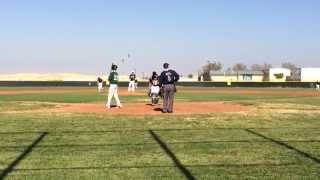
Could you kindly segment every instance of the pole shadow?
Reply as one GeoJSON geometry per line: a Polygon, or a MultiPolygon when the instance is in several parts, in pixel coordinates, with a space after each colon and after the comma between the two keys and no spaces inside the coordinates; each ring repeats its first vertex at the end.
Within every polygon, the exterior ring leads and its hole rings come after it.
{"type": "Polygon", "coordinates": [[[154,131],[150,130],[149,131],[149,132],[154,139],[160,146],[170,158],[174,163],[175,165],[185,177],[189,180],[194,180],[196,179],[191,173],[180,161],[167,145],[165,142],[160,139],[160,138],[154,131]]]}
{"type": "Polygon", "coordinates": [[[14,170],[16,166],[32,152],[34,147],[36,147],[43,139],[48,133],[47,132],[43,132],[36,140],[21,153],[12,163],[8,165],[8,167],[1,172],[0,176],[0,180],[5,179],[8,175],[9,174],[14,170]]]}
{"type": "Polygon", "coordinates": [[[264,139],[269,140],[269,141],[277,144],[281,146],[294,151],[300,155],[308,159],[309,159],[318,164],[320,164],[320,159],[317,159],[319,158],[313,156],[310,154],[300,150],[290,145],[285,143],[286,142],[276,140],[272,138],[265,136],[259,133],[249,129],[247,129],[245,130],[251,134],[258,136],[264,139]]]}

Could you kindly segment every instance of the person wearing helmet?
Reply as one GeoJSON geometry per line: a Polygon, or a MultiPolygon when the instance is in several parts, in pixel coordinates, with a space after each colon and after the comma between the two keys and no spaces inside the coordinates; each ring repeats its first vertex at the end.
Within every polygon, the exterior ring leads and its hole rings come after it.
{"type": "Polygon", "coordinates": [[[158,104],[160,98],[159,95],[160,97],[160,92],[159,79],[158,74],[154,71],[152,74],[152,75],[149,80],[149,90],[148,94],[151,99],[151,105],[155,105],[158,104]]]}
{"type": "Polygon", "coordinates": [[[110,84],[109,89],[107,102],[106,106],[109,110],[111,107],[111,101],[113,97],[115,98],[117,105],[118,108],[121,108],[122,106],[119,99],[118,94],[118,86],[119,76],[117,72],[117,65],[113,64],[112,63],[111,70],[111,71],[108,78],[109,84],[110,84]]]}
{"type": "Polygon", "coordinates": [[[159,84],[160,86],[163,90],[163,108],[162,112],[165,113],[172,113],[173,111],[173,107],[174,97],[176,90],[176,88],[175,83],[179,80],[179,76],[176,72],[176,71],[169,69],[169,65],[168,63],[164,63],[163,66],[164,70],[161,74],[159,78],[159,84]]]}
{"type": "Polygon", "coordinates": [[[100,77],[97,78],[98,91],[99,93],[103,91],[103,79],[100,77]]]}
{"type": "Polygon", "coordinates": [[[129,76],[129,81],[128,92],[134,92],[136,87],[135,82],[136,84],[136,75],[133,70],[129,76]]]}

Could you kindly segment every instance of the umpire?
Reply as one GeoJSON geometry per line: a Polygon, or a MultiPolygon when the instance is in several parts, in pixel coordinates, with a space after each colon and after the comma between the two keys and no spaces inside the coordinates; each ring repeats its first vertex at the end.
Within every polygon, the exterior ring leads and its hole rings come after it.
{"type": "Polygon", "coordinates": [[[173,111],[173,109],[174,95],[176,91],[175,82],[177,82],[179,79],[179,75],[173,70],[169,69],[169,65],[168,63],[164,63],[163,66],[164,70],[161,74],[159,78],[159,84],[163,91],[163,99],[164,97],[163,103],[163,107],[162,112],[165,113],[172,113],[173,111]]]}

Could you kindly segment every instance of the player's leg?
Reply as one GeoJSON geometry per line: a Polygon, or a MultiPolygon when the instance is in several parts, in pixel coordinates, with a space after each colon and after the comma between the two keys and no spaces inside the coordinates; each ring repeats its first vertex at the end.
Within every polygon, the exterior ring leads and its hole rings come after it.
{"type": "Polygon", "coordinates": [[[173,112],[174,96],[175,94],[175,88],[173,84],[169,86],[168,99],[168,112],[171,113],[173,112]]]}
{"type": "Polygon", "coordinates": [[[169,96],[168,85],[164,85],[164,89],[163,94],[164,92],[163,103],[163,110],[161,110],[165,113],[168,112],[168,105],[169,99],[168,98],[169,96]]]}
{"type": "Polygon", "coordinates": [[[110,85],[108,93],[108,97],[106,106],[109,110],[111,107],[111,102],[114,95],[115,89],[113,85],[110,85]]]}
{"type": "Polygon", "coordinates": [[[102,83],[98,83],[98,92],[102,92],[102,83]]]}
{"type": "Polygon", "coordinates": [[[138,88],[138,82],[134,82],[134,90],[138,88]]]}
{"type": "Polygon", "coordinates": [[[134,86],[134,82],[132,81],[131,82],[130,80],[128,89],[129,93],[131,91],[133,91],[134,86]]]}
{"type": "Polygon", "coordinates": [[[136,86],[134,80],[132,86],[132,91],[135,92],[136,86]]]}
{"type": "Polygon", "coordinates": [[[121,108],[122,106],[118,96],[118,89],[116,86],[114,93],[115,101],[116,99],[117,106],[121,108]]]}
{"type": "Polygon", "coordinates": [[[135,90],[135,82],[133,80],[131,86],[131,91],[134,92],[135,90]]]}

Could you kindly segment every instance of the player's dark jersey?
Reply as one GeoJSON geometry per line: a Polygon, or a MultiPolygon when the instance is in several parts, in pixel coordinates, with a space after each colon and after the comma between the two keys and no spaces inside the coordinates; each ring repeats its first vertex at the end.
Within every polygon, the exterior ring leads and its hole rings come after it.
{"type": "Polygon", "coordinates": [[[158,75],[154,75],[149,79],[149,83],[154,86],[159,86],[159,79],[158,75]]]}
{"type": "Polygon", "coordinates": [[[136,75],[134,74],[130,74],[129,77],[130,81],[135,81],[136,79],[136,75]]]}
{"type": "Polygon", "coordinates": [[[174,70],[166,70],[168,71],[163,71],[160,76],[159,79],[159,84],[161,85],[165,84],[163,85],[168,84],[173,84],[178,81],[180,77],[179,76],[174,70]]]}
{"type": "Polygon", "coordinates": [[[111,85],[112,84],[118,84],[119,76],[118,78],[118,73],[114,71],[112,72],[111,72],[108,79],[111,85]]]}

